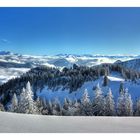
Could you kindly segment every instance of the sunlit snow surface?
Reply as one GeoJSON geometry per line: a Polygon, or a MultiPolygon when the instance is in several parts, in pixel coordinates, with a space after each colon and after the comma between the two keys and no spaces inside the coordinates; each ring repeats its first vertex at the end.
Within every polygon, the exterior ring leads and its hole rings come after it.
{"type": "Polygon", "coordinates": [[[97,116],[99,117],[91,116],[85,116],[87,117],[81,116],[53,116],[39,115],[21,114],[4,112],[0,112],[0,132],[15,133],[79,133],[107,133],[130,133],[134,132],[136,133],[140,133],[140,117],[103,117],[97,116]]]}
{"type": "Polygon", "coordinates": [[[111,81],[119,81],[124,82],[125,80],[121,78],[114,77],[110,76],[108,76],[108,79],[111,81]]]}

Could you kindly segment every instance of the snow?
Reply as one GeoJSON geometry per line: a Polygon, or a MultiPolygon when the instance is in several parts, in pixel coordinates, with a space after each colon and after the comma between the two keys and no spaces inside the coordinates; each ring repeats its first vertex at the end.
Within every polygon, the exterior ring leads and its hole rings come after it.
{"type": "Polygon", "coordinates": [[[123,62],[122,65],[127,68],[132,69],[139,71],[140,71],[140,58],[138,57],[139,58],[135,59],[123,62]]]}
{"type": "Polygon", "coordinates": [[[54,68],[56,67],[52,64],[47,63],[43,63],[43,65],[49,67],[54,68]]]}
{"type": "Polygon", "coordinates": [[[27,72],[31,69],[29,68],[9,68],[9,70],[13,70],[21,72],[27,72]]]}
{"type": "Polygon", "coordinates": [[[44,97],[48,100],[55,100],[53,99],[58,98],[62,104],[64,100],[64,98],[70,98],[72,100],[77,99],[81,99],[85,89],[87,89],[91,100],[92,101],[95,95],[94,92],[93,87],[96,87],[97,84],[99,83],[99,84],[102,89],[104,95],[107,95],[109,88],[111,88],[113,96],[114,96],[115,104],[117,101],[117,99],[119,95],[119,91],[120,83],[123,82],[124,82],[124,88],[127,88],[132,98],[133,102],[137,101],[135,100],[139,98],[140,98],[140,93],[139,95],[140,87],[140,80],[137,84],[129,81],[126,81],[122,78],[120,73],[114,72],[108,76],[109,80],[108,86],[104,87],[103,84],[103,77],[101,77],[98,79],[94,81],[90,81],[86,82],[81,86],[83,87],[78,88],[77,91],[75,91],[71,93],[69,93],[69,89],[63,89],[63,87],[62,86],[58,87],[54,90],[50,89],[46,86],[41,91],[39,90],[37,91],[37,95],[43,97],[44,97]]]}
{"type": "Polygon", "coordinates": [[[64,98],[69,98],[73,100],[77,99],[81,99],[85,89],[87,88],[87,89],[90,94],[89,93],[90,98],[93,98],[94,94],[93,93],[92,87],[93,89],[93,83],[95,82],[91,82],[92,81],[88,82],[85,82],[81,88],[77,89],[78,90],[71,93],[69,93],[69,89],[67,89],[63,90],[63,87],[59,87],[59,89],[55,90],[48,89],[47,85],[42,91],[39,91],[38,89],[37,94],[39,96],[44,97],[48,100],[55,100],[53,99],[57,98],[61,101],[59,102],[62,102],[63,104],[64,98]]]}
{"type": "Polygon", "coordinates": [[[120,82],[126,81],[124,79],[111,76],[107,76],[110,81],[122,81],[120,82]]]}
{"type": "Polygon", "coordinates": [[[65,59],[71,63],[76,63],[78,61],[77,58],[71,55],[65,59]]]}
{"type": "Polygon", "coordinates": [[[93,117],[75,116],[51,116],[37,115],[21,114],[4,112],[0,112],[0,132],[7,133],[81,133],[102,133],[114,133],[130,133],[135,132],[140,133],[140,117],[99,117],[91,116],[93,117]]]}

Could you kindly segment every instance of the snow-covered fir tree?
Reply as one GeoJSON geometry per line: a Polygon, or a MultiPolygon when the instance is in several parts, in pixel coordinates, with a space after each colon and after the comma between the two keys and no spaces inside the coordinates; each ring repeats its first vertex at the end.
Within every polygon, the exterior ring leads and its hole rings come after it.
{"type": "Polygon", "coordinates": [[[70,109],[72,105],[70,99],[64,98],[64,101],[62,111],[62,115],[69,116],[71,116],[70,109]]]}
{"type": "Polygon", "coordinates": [[[66,114],[68,116],[74,116],[79,115],[79,111],[78,108],[77,108],[74,106],[69,106],[66,114]]]}
{"type": "Polygon", "coordinates": [[[135,114],[136,116],[140,116],[140,99],[138,99],[136,103],[136,110],[135,114]]]}
{"type": "Polygon", "coordinates": [[[25,88],[23,88],[21,94],[20,95],[18,107],[18,112],[21,113],[25,113],[26,111],[26,103],[25,92],[25,88]]]}
{"type": "Polygon", "coordinates": [[[73,103],[73,106],[77,108],[78,107],[80,107],[80,102],[76,101],[78,100],[76,98],[73,103]]]}
{"type": "Polygon", "coordinates": [[[64,102],[62,111],[62,115],[69,116],[75,116],[80,115],[80,102],[79,104],[75,98],[75,100],[73,103],[70,99],[64,98],[64,102]]]}
{"type": "Polygon", "coordinates": [[[26,94],[32,98],[32,100],[34,96],[33,93],[30,82],[28,81],[26,85],[26,89],[25,90],[26,94]]]}
{"type": "Polygon", "coordinates": [[[52,103],[49,99],[49,101],[47,107],[48,111],[49,112],[47,113],[52,115],[53,108],[52,103]]]}
{"type": "Polygon", "coordinates": [[[70,114],[69,110],[72,104],[71,105],[71,100],[67,98],[64,98],[63,106],[62,111],[62,115],[69,116],[70,116],[70,114]]]}
{"type": "Polygon", "coordinates": [[[92,116],[93,115],[92,110],[92,106],[88,93],[87,89],[85,89],[85,90],[82,97],[81,102],[81,104],[80,109],[81,107],[80,112],[82,113],[79,113],[83,116],[92,116]]]}
{"type": "Polygon", "coordinates": [[[117,114],[120,116],[132,116],[133,114],[133,103],[131,97],[130,93],[129,95],[127,88],[123,93],[124,94],[120,94],[119,98],[118,96],[117,109],[117,114]]]}
{"type": "Polygon", "coordinates": [[[18,100],[16,94],[14,94],[12,98],[10,111],[13,112],[17,112],[18,110],[18,100]]]}
{"type": "Polygon", "coordinates": [[[99,85],[99,83],[98,83],[95,90],[95,96],[93,102],[93,112],[95,116],[103,116],[105,113],[105,101],[104,97],[102,93],[102,91],[99,85]]]}
{"type": "Polygon", "coordinates": [[[43,100],[42,102],[41,98],[38,97],[35,103],[36,105],[38,114],[41,114],[43,109],[43,100]]]}
{"type": "Polygon", "coordinates": [[[81,103],[84,105],[91,103],[90,102],[89,95],[88,94],[88,90],[86,88],[85,90],[82,97],[81,103]]]}
{"type": "Polygon", "coordinates": [[[56,99],[52,102],[52,115],[58,115],[56,116],[62,115],[62,109],[59,101],[58,98],[54,98],[56,99]]]}
{"type": "Polygon", "coordinates": [[[25,90],[24,87],[21,94],[20,93],[19,107],[18,111],[21,113],[32,114],[36,114],[37,112],[37,108],[34,102],[33,98],[33,94],[30,83],[29,81],[26,85],[26,86],[25,90]]]}
{"type": "Polygon", "coordinates": [[[50,100],[47,102],[45,98],[42,99],[42,104],[43,108],[41,112],[43,115],[52,115],[52,104],[50,100]]]}
{"type": "Polygon", "coordinates": [[[0,111],[5,111],[3,104],[0,103],[0,111]]]}
{"type": "Polygon", "coordinates": [[[80,104],[81,106],[80,102],[76,101],[78,100],[76,98],[73,104],[74,109],[75,107],[74,115],[76,115],[76,116],[80,114],[80,104]]]}
{"type": "Polygon", "coordinates": [[[109,88],[108,94],[107,95],[105,99],[105,115],[108,116],[114,116],[115,114],[115,104],[114,100],[111,89],[109,88]]]}
{"type": "Polygon", "coordinates": [[[64,102],[63,107],[66,111],[67,110],[69,106],[69,103],[67,99],[65,98],[64,97],[64,102]]]}
{"type": "Polygon", "coordinates": [[[80,110],[81,112],[80,108],[81,110],[80,106],[80,102],[79,104],[76,99],[75,100],[72,104],[73,105],[69,105],[68,108],[68,115],[71,116],[76,116],[80,115],[80,110]]]}
{"type": "Polygon", "coordinates": [[[125,94],[126,108],[126,115],[129,116],[133,116],[133,104],[131,96],[128,91],[128,89],[125,89],[125,94]]]}

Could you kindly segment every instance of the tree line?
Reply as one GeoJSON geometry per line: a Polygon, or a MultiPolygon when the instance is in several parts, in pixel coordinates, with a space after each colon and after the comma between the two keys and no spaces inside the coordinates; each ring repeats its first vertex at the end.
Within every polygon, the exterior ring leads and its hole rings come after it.
{"type": "Polygon", "coordinates": [[[0,96],[1,94],[0,102],[5,105],[10,101],[13,96],[14,92],[18,97],[21,93],[24,86],[25,87],[28,80],[31,84],[33,89],[34,97],[37,98],[36,93],[37,90],[41,90],[46,86],[50,89],[54,91],[60,89],[58,88],[63,87],[63,90],[68,89],[70,94],[71,93],[81,87],[85,82],[89,81],[93,81],[97,79],[101,76],[105,76],[104,82],[104,86],[107,86],[108,82],[107,75],[114,71],[121,73],[122,77],[126,80],[130,80],[136,83],[137,83],[137,81],[140,77],[140,72],[129,69],[122,66],[118,64],[104,64],[92,67],[83,66],[79,66],[75,64],[70,68],[66,68],[66,67],[61,70],[60,70],[56,68],[49,68],[44,66],[40,67],[37,67],[32,69],[28,72],[19,77],[12,79],[0,86],[0,96]]]}
{"type": "MultiPolygon", "coordinates": [[[[52,101],[48,101],[44,98],[40,98],[38,97],[35,101],[33,98],[33,92],[31,87],[30,82],[27,82],[26,87],[22,89],[22,93],[18,96],[14,93],[13,96],[8,107],[8,111],[12,112],[28,114],[37,114],[48,115],[69,116],[140,116],[140,100],[137,100],[135,109],[134,110],[134,105],[129,92],[128,93],[128,89],[124,89],[120,84],[120,91],[119,96],[116,103],[115,103],[113,95],[111,90],[110,87],[106,96],[103,95],[103,91],[98,83],[97,85],[93,94],[94,94],[94,98],[91,100],[87,89],[85,89],[82,95],[81,99],[70,100],[69,98],[64,98],[64,102],[62,103],[61,104],[57,97],[56,99],[52,101]]],[[[3,108],[0,107],[2,111],[3,108]]]]}

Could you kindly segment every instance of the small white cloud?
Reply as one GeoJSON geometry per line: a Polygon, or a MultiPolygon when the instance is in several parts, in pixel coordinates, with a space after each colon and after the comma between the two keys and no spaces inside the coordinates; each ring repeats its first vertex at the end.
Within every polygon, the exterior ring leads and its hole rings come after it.
{"type": "Polygon", "coordinates": [[[8,40],[6,39],[1,39],[1,42],[4,43],[8,43],[8,40]]]}

